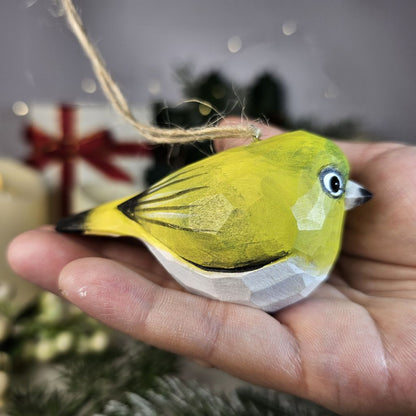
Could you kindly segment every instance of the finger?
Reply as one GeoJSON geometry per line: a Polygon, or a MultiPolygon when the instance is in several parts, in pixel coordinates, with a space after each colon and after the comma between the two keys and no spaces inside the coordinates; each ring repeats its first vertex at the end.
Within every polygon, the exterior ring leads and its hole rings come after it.
{"type": "Polygon", "coordinates": [[[375,296],[400,298],[416,300],[416,269],[412,267],[401,266],[350,255],[344,252],[337,262],[338,271],[346,282],[352,287],[359,290],[361,292],[375,296]]]}
{"type": "Polygon", "coordinates": [[[110,237],[106,238],[89,236],[84,236],[88,241],[89,245],[94,248],[104,257],[118,261],[128,265],[165,278],[169,275],[163,267],[148,250],[140,240],[133,238],[116,238],[110,237]]]}
{"type": "Polygon", "coordinates": [[[87,313],[109,325],[147,343],[187,356],[204,361],[242,378],[248,379],[259,384],[284,388],[288,386],[302,394],[299,389],[300,377],[300,369],[296,343],[288,331],[268,314],[247,307],[214,301],[187,293],[162,288],[150,282],[131,270],[113,261],[89,258],[78,260],[69,264],[63,269],[59,279],[59,284],[63,295],[87,313]]]}
{"type": "Polygon", "coordinates": [[[149,277],[157,279],[160,284],[168,275],[163,268],[142,245],[121,240],[91,237],[80,237],[57,233],[50,227],[26,232],[18,236],[10,243],[8,251],[8,259],[12,268],[17,274],[47,290],[57,293],[57,277],[65,265],[78,258],[102,256],[123,262],[142,271],[149,277]]]}
{"type": "MultiPolygon", "coordinates": [[[[277,127],[267,125],[263,123],[257,122],[252,122],[242,121],[241,118],[235,117],[227,117],[220,125],[236,125],[247,124],[258,127],[261,132],[260,140],[277,135],[284,133],[284,130],[277,127]]],[[[229,138],[227,139],[222,139],[214,141],[214,146],[217,152],[223,151],[230,148],[245,145],[252,143],[253,139],[247,139],[229,138]]]]}
{"type": "MultiPolygon", "coordinates": [[[[279,311],[277,315],[279,321],[288,326],[297,339],[303,360],[304,377],[312,400],[343,414],[370,414],[366,410],[378,405],[382,408],[390,403],[394,395],[390,396],[391,380],[386,364],[386,354],[383,343],[384,337],[377,325],[379,320],[371,316],[363,305],[368,305],[372,299],[348,287],[333,287],[329,284],[323,284],[304,301],[279,311]]],[[[389,306],[394,306],[388,299],[389,306]]]]}
{"type": "Polygon", "coordinates": [[[403,147],[403,144],[393,143],[360,143],[344,141],[335,141],[335,142],[345,154],[350,164],[351,170],[351,177],[356,177],[357,179],[364,177],[366,173],[365,170],[369,163],[386,153],[403,147]]]}
{"type": "Polygon", "coordinates": [[[17,274],[34,283],[57,294],[57,277],[64,266],[71,261],[81,257],[88,257],[100,255],[97,251],[88,247],[75,239],[55,233],[50,229],[42,229],[25,232],[14,239],[10,244],[8,250],[8,260],[12,268],[17,274]]]}
{"type": "Polygon", "coordinates": [[[414,249],[416,240],[415,235],[416,214],[414,208],[416,201],[415,185],[416,163],[416,148],[399,144],[349,144],[344,146],[351,157],[352,166],[357,172],[352,176],[369,189],[375,196],[369,203],[348,213],[345,230],[343,246],[348,254],[366,258],[384,263],[398,264],[415,267],[416,263],[416,255],[414,249]]]}

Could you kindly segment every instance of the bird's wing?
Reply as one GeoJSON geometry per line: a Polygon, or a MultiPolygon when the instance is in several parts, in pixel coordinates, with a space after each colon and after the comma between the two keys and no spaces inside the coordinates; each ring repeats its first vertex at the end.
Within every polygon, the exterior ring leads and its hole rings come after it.
{"type": "MultiPolygon", "coordinates": [[[[275,199],[269,197],[268,192],[276,192],[268,177],[264,178],[259,174],[244,171],[237,165],[220,163],[215,160],[194,164],[177,171],[151,187],[143,193],[119,205],[118,209],[132,220],[140,224],[148,235],[172,252],[184,259],[203,268],[217,270],[246,270],[253,269],[280,259],[288,255],[296,234],[296,225],[291,212],[285,213],[284,205],[276,208],[275,199]],[[235,173],[236,168],[241,171],[235,173]]],[[[244,156],[239,156],[239,163],[243,162],[244,156]]]]}

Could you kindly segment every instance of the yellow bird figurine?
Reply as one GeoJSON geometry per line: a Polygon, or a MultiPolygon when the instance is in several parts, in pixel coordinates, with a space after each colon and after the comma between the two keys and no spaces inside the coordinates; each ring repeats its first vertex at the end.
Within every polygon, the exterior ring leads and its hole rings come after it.
{"type": "Polygon", "coordinates": [[[355,207],[371,198],[371,194],[361,186],[348,179],[349,165],[341,150],[331,141],[303,131],[295,131],[222,152],[187,166],[169,175],[138,195],[121,199],[59,221],[56,228],[60,232],[133,237],[140,239],[174,278],[189,291],[214,299],[242,304],[272,312],[305,298],[327,277],[337,257],[340,248],[345,210],[355,207]]]}

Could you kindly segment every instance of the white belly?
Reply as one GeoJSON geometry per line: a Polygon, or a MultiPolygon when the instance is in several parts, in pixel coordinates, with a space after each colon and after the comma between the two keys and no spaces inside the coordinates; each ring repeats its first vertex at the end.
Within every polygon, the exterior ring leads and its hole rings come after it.
{"type": "Polygon", "coordinates": [[[299,257],[290,257],[289,259],[271,264],[256,270],[243,272],[214,272],[202,270],[184,261],[180,262],[168,252],[152,246],[145,242],[148,248],[171,275],[184,287],[193,293],[218,300],[231,302],[251,306],[269,312],[273,312],[301,300],[307,296],[321,283],[328,277],[329,270],[318,272],[299,257]]]}

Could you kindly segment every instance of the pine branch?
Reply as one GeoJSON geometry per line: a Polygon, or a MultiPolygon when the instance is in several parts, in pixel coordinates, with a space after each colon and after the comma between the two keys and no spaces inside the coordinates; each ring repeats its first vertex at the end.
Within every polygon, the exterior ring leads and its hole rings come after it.
{"type": "Polygon", "coordinates": [[[222,394],[217,394],[195,382],[185,382],[175,377],[167,376],[159,380],[157,387],[144,394],[126,393],[122,401],[111,400],[105,405],[103,413],[94,416],[133,416],[137,415],[154,416],[162,415],[167,416],[336,416],[335,414],[310,402],[291,396],[283,394],[270,390],[256,388],[242,389],[228,395],[222,394]]]}
{"type": "Polygon", "coordinates": [[[12,391],[9,397],[9,403],[7,413],[10,416],[58,416],[73,416],[77,414],[76,412],[79,407],[78,401],[71,397],[69,397],[63,392],[57,390],[49,391],[42,386],[36,386],[34,387],[29,387],[12,391]]]}
{"type": "Polygon", "coordinates": [[[270,390],[255,388],[243,388],[229,394],[218,394],[194,381],[185,382],[171,375],[177,371],[175,356],[157,349],[135,342],[126,340],[127,346],[108,350],[99,355],[76,357],[66,361],[61,370],[60,388],[38,386],[12,391],[7,411],[10,416],[92,416],[236,416],[334,416],[334,414],[310,402],[270,390]]]}
{"type": "Polygon", "coordinates": [[[263,416],[268,415],[272,416],[276,415],[283,416],[336,416],[334,413],[312,402],[293,396],[271,390],[254,388],[239,388],[236,393],[239,401],[245,410],[240,416],[252,416],[256,415],[263,416]]]}
{"type": "Polygon", "coordinates": [[[234,407],[233,401],[225,396],[215,394],[206,388],[193,381],[188,382],[184,382],[175,377],[165,377],[160,379],[156,388],[142,395],[134,393],[125,393],[124,402],[118,401],[111,401],[104,407],[104,413],[94,416],[125,416],[136,415],[157,416],[161,415],[170,416],[238,416],[238,409],[234,407]]]}
{"type": "Polygon", "coordinates": [[[89,416],[103,409],[106,403],[114,399],[120,399],[126,391],[134,391],[142,394],[148,390],[156,387],[160,376],[177,371],[177,361],[174,355],[140,343],[122,338],[126,345],[122,348],[112,348],[98,355],[70,356],[62,364],[60,371],[59,389],[54,386],[38,386],[15,389],[10,392],[7,411],[10,416],[57,416],[89,416]]]}

